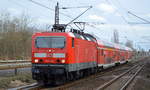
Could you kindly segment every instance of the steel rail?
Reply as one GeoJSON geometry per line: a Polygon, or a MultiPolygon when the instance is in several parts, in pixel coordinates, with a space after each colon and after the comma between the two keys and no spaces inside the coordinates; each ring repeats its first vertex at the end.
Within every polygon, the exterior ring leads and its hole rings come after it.
{"type": "Polygon", "coordinates": [[[125,90],[128,86],[134,79],[139,73],[142,69],[143,69],[144,65],[142,67],[138,69],[136,73],[128,80],[120,90],[125,90]]]}
{"type": "MultiPolygon", "coordinates": [[[[123,64],[125,65],[121,65],[111,68],[105,69],[104,71],[102,70],[101,72],[97,72],[97,73],[83,78],[72,82],[69,82],[64,85],[54,88],[54,90],[65,90],[65,89],[73,86],[78,84],[83,83],[87,81],[89,81],[94,78],[99,78],[100,76],[104,76],[106,74],[114,72],[112,71],[120,67],[122,67],[127,64],[123,64]]],[[[52,87],[52,89],[53,89],[53,88],[52,87]]]]}
{"type": "MultiPolygon", "coordinates": [[[[87,76],[88,77],[83,78],[76,81],[73,81],[73,82],[71,81],[71,82],[66,83],[65,85],[62,85],[58,87],[50,88],[50,89],[54,89],[54,90],[65,90],[66,88],[76,85],[77,84],[83,83],[85,81],[91,80],[92,78],[96,78],[100,76],[103,76],[103,74],[111,73],[112,72],[112,68],[108,69],[106,72],[104,71],[95,74],[90,76],[87,76]],[[108,72],[109,69],[111,72],[108,72]],[[110,69],[111,69],[111,70],[110,69]]],[[[38,90],[42,88],[42,85],[41,86],[40,85],[38,86],[38,85],[37,86],[27,85],[27,86],[18,87],[17,90],[29,90],[29,89],[33,89],[33,90],[35,89],[38,90]]],[[[118,66],[118,67],[122,67],[123,65],[118,66]]],[[[117,67],[113,68],[114,71],[117,67]]],[[[124,64],[125,65],[125,64],[124,64]]],[[[44,86],[44,85],[43,85],[44,86]]],[[[15,90],[16,90],[16,89],[15,90]]]]}
{"type": "Polygon", "coordinates": [[[0,60],[0,63],[12,63],[25,62],[31,62],[31,60],[0,60]]]}
{"type": "Polygon", "coordinates": [[[23,86],[22,86],[15,88],[11,88],[7,90],[33,90],[31,89],[36,90],[40,90],[37,88],[39,88],[43,85],[38,83],[34,83],[29,85],[23,86]]]}
{"type": "Polygon", "coordinates": [[[15,63],[11,64],[4,64],[0,65],[0,70],[2,70],[13,69],[20,68],[31,67],[31,63],[15,63]]]}
{"type": "Polygon", "coordinates": [[[106,83],[105,83],[101,86],[96,89],[97,90],[103,90],[109,86],[118,79],[120,78],[132,70],[138,66],[139,65],[136,65],[130,68],[130,69],[125,72],[121,74],[115,78],[106,83]]]}
{"type": "MultiPolygon", "coordinates": [[[[100,72],[90,76],[88,76],[84,78],[77,80],[78,81],[69,82],[64,85],[62,85],[58,87],[51,88],[51,89],[58,90],[64,90],[69,87],[79,84],[92,79],[93,78],[98,78],[99,76],[103,76],[105,74],[113,72],[111,71],[114,70],[119,67],[122,67],[123,65],[121,65],[117,67],[112,68],[114,69],[110,68],[105,71],[100,72]],[[108,72],[109,71],[111,72],[108,72]]],[[[29,86],[21,86],[26,88],[21,88],[16,90],[24,90],[35,89],[40,90],[38,89],[43,86],[38,85],[40,86],[36,85],[38,86],[27,85],[29,86]]],[[[123,64],[125,65],[127,64],[123,64]]]]}

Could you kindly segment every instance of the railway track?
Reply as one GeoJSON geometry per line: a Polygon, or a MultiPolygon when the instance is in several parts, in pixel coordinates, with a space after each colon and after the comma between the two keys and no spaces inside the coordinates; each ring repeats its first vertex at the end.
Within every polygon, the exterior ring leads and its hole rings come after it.
{"type": "Polygon", "coordinates": [[[43,85],[38,83],[34,83],[29,85],[23,86],[22,86],[15,88],[7,89],[10,90],[39,90],[41,86],[42,88],[43,85]]]}
{"type": "MultiPolygon", "coordinates": [[[[124,65],[128,65],[126,64],[122,65],[118,65],[120,66],[110,68],[103,70],[100,72],[93,75],[88,76],[78,80],[72,81],[69,82],[63,85],[56,87],[47,87],[50,88],[52,90],[63,90],[69,88],[69,87],[73,87],[73,86],[78,84],[83,83],[90,80],[94,78],[99,78],[99,77],[104,75],[107,74],[112,73],[114,69],[116,69],[120,67],[123,67],[124,65]]],[[[45,88],[43,84],[34,83],[29,85],[28,85],[15,88],[9,89],[10,90],[35,90],[46,89],[48,88],[45,88]]]]}
{"type": "MultiPolygon", "coordinates": [[[[112,75],[113,72],[113,74],[117,73],[120,73],[121,71],[121,73],[128,70],[129,67],[131,68],[133,64],[134,65],[136,62],[136,66],[135,68],[140,64],[137,64],[141,62],[140,61],[138,62],[135,61],[135,62],[131,64],[127,64],[121,65],[117,67],[111,68],[107,70],[105,70],[96,74],[85,78],[71,83],[65,85],[52,89],[53,90],[66,90],[64,89],[68,90],[66,89],[71,90],[84,90],[82,89],[95,90],[96,88],[97,87],[100,85],[96,86],[97,85],[94,84],[99,83],[99,79],[102,80],[104,80],[99,78],[103,78],[103,77],[112,75]],[[123,68],[127,66],[128,68],[123,68]],[[91,84],[86,84],[86,83],[90,83],[91,84]],[[121,68],[123,69],[120,69],[121,68]]],[[[104,84],[104,83],[109,81],[111,79],[104,81],[103,82],[101,85],[104,84]]],[[[109,89],[109,90],[113,90],[113,89],[109,89]]],[[[114,89],[114,90],[118,90],[116,89],[114,89]]],[[[106,89],[101,89],[104,90],[106,89]]]]}
{"type": "Polygon", "coordinates": [[[110,68],[103,70],[102,71],[97,73],[93,75],[88,76],[78,80],[69,82],[64,85],[58,87],[52,88],[50,89],[55,90],[64,90],[79,84],[89,81],[92,79],[95,79],[105,75],[106,74],[112,73],[113,71],[114,70],[120,67],[122,67],[127,64],[123,64],[125,65],[122,65],[115,67],[110,68]]]}
{"type": "MultiPolygon", "coordinates": [[[[19,90],[36,90],[44,89],[48,90],[46,89],[57,90],[63,90],[67,89],[71,87],[73,87],[80,84],[91,81],[93,79],[95,79],[96,81],[96,79],[101,77],[115,72],[115,70],[118,71],[117,69],[122,68],[120,67],[125,67],[127,64],[127,66],[130,65],[130,66],[138,62],[136,62],[135,60],[135,62],[131,64],[132,63],[116,66],[118,67],[109,68],[105,70],[103,70],[100,72],[93,75],[88,76],[81,79],[65,83],[65,84],[60,86],[54,87],[48,87],[48,88],[43,86],[42,84],[33,84],[21,87],[19,87],[15,89],[13,90],[17,90],[16,89],[19,90]]],[[[139,65],[135,65],[137,66],[132,67],[133,70],[135,68],[139,65]]],[[[99,90],[99,88],[96,89],[99,90]]],[[[126,68],[125,70],[127,70],[126,68]]],[[[104,90],[103,88],[102,90],[104,90]]]]}
{"type": "MultiPolygon", "coordinates": [[[[127,65],[129,64],[124,64],[124,65],[114,66],[116,67],[106,69],[101,71],[101,72],[95,74],[84,78],[76,81],[71,82],[61,86],[54,88],[50,88],[53,90],[63,90],[67,89],[71,90],[70,87],[75,87],[73,86],[81,84],[87,82],[88,82],[94,79],[94,80],[98,80],[97,79],[104,76],[115,72],[115,70],[118,71],[117,69],[118,69],[125,66],[126,65],[127,65]]],[[[135,62],[131,64],[139,63],[141,62],[137,61],[139,62],[135,61],[135,62]]],[[[138,66],[137,64],[136,66],[138,66]]],[[[104,90],[103,88],[102,90],[104,90]]]]}
{"type": "Polygon", "coordinates": [[[126,89],[133,80],[138,74],[142,69],[144,66],[145,65],[136,65],[134,66],[125,72],[121,74],[113,79],[105,83],[96,89],[97,90],[126,90],[126,89]]]}
{"type": "MultiPolygon", "coordinates": [[[[118,69],[119,68],[123,67],[128,64],[123,64],[125,65],[118,65],[120,66],[110,68],[103,70],[100,72],[93,75],[88,76],[82,79],[76,80],[78,81],[73,81],[72,83],[72,81],[67,83],[64,85],[58,87],[52,88],[49,89],[54,90],[64,90],[70,88],[71,87],[75,87],[73,86],[77,85],[87,82],[91,81],[92,79],[96,79],[95,80],[100,77],[107,75],[105,74],[110,74],[114,72],[114,70],[118,69]]],[[[70,90],[71,89],[69,89],[69,90],[70,90]]]]}

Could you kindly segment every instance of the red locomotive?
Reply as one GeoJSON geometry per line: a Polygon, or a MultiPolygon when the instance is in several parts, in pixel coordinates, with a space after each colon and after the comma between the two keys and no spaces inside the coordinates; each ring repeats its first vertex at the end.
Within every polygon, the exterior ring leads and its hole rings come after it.
{"type": "MultiPolygon", "coordinates": [[[[55,22],[54,26],[53,27],[52,32],[43,32],[35,33],[32,37],[32,73],[33,79],[37,80],[39,82],[43,81],[46,85],[47,83],[52,84],[57,84],[64,83],[64,81],[68,80],[72,80],[80,78],[94,73],[104,68],[105,68],[123,63],[127,62],[132,56],[132,49],[129,48],[121,45],[110,43],[103,41],[96,37],[92,35],[83,32],[83,30],[77,30],[73,29],[72,28],[70,32],[65,32],[65,30],[66,26],[75,20],[75,19],[69,23],[65,25],[55,22]]],[[[59,18],[55,16],[55,21],[59,21],[59,18]]],[[[58,6],[58,5],[57,5],[56,10],[57,12],[58,6]]]]}

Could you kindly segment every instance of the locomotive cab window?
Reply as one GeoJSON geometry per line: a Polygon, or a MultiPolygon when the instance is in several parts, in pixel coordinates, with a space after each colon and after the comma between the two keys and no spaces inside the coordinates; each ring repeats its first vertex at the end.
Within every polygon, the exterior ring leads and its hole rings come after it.
{"type": "Polygon", "coordinates": [[[66,40],[65,42],[65,37],[37,37],[35,40],[35,46],[38,48],[64,48],[65,46],[66,40]]]}

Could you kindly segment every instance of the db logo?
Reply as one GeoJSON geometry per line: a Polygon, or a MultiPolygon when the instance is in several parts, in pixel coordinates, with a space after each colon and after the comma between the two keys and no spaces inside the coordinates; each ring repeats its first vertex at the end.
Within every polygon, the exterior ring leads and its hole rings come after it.
{"type": "Polygon", "coordinates": [[[48,50],[48,52],[54,52],[54,50],[48,50]]]}
{"type": "Polygon", "coordinates": [[[50,53],[49,52],[48,57],[52,57],[52,53],[50,53]]]}

